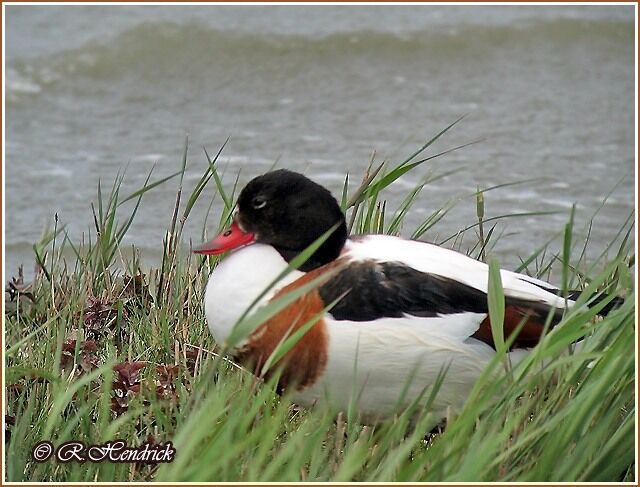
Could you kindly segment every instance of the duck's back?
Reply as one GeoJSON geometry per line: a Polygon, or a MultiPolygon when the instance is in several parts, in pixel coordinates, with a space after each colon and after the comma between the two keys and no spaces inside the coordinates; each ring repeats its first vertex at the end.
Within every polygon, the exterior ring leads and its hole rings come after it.
{"type": "MultiPolygon", "coordinates": [[[[367,235],[349,240],[345,248],[344,256],[354,262],[365,262],[392,263],[429,275],[436,276],[471,287],[486,294],[488,282],[488,265],[458,252],[421,241],[409,240],[387,235],[367,235]]],[[[501,269],[501,279],[506,296],[542,302],[552,306],[564,307],[564,300],[558,298],[556,287],[546,282],[521,274],[501,269]]]]}

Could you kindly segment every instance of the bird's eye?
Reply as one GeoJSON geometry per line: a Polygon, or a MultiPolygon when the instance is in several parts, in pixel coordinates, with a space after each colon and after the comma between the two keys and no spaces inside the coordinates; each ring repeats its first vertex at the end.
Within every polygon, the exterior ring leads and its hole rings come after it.
{"type": "Polygon", "coordinates": [[[252,203],[254,209],[261,209],[265,207],[267,202],[266,201],[265,199],[258,197],[254,199],[252,203]]]}

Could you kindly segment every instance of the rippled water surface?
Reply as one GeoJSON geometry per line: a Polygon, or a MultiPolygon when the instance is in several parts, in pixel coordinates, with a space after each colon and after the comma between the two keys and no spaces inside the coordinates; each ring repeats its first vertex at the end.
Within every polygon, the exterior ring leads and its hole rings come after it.
{"type": "MultiPolygon", "coordinates": [[[[603,7],[312,6],[144,7],[114,6],[6,6],[6,265],[10,273],[21,263],[32,266],[31,245],[57,212],[74,240],[90,229],[98,179],[108,186],[126,165],[125,191],[139,187],[154,163],[157,178],[179,169],[185,134],[190,136],[187,191],[207,167],[202,147],[214,153],[229,135],[231,139],[221,159],[229,185],[240,171],[240,185],[275,164],[304,172],[339,194],[347,170],[355,183],[375,150],[377,159],[398,162],[459,116],[468,116],[434,146],[431,154],[481,138],[478,143],[437,159],[403,178],[387,195],[391,208],[429,172],[459,171],[425,187],[402,232],[407,235],[432,211],[456,196],[480,187],[542,177],[541,181],[501,188],[486,195],[486,215],[556,210],[557,214],[510,220],[498,228],[505,233],[495,250],[502,261],[512,265],[562,229],[572,204],[576,204],[579,231],[611,191],[592,228],[590,255],[597,256],[634,208],[634,10],[631,6],[603,7]]],[[[155,189],[146,198],[125,243],[139,244],[148,263],[158,256],[171,217],[177,181],[155,189]]],[[[475,221],[475,200],[466,197],[425,239],[437,241],[475,221]]],[[[211,194],[198,203],[185,234],[198,241],[211,194]]],[[[220,209],[216,202],[211,211],[215,222],[220,209]]]]}

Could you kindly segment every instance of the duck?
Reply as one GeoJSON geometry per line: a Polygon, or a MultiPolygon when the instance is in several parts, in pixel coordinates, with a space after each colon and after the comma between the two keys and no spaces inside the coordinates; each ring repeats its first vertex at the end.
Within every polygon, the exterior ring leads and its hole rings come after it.
{"type": "MultiPolygon", "coordinates": [[[[378,234],[349,236],[344,213],[330,191],[303,175],[281,168],[253,178],[240,192],[231,226],[214,239],[192,250],[203,255],[227,254],[211,272],[205,289],[204,310],[209,330],[218,343],[224,344],[240,319],[283,296],[313,282],[317,283],[258,326],[230,351],[234,359],[257,375],[265,375],[265,364],[284,341],[298,330],[301,336],[266,374],[277,369],[278,389],[289,392],[294,402],[308,408],[327,401],[334,409],[346,411],[353,406],[365,417],[385,417],[393,414],[440,381],[432,406],[433,413],[443,418],[462,408],[474,385],[496,353],[487,302],[489,266],[460,252],[425,242],[378,234]],[[329,235],[304,263],[290,270],[290,263],[321,236],[329,235]]],[[[542,337],[549,316],[551,328],[561,321],[565,309],[573,305],[576,295],[566,300],[558,287],[536,278],[507,270],[499,270],[505,298],[504,338],[520,329],[507,354],[513,365],[523,359],[542,337]]]]}

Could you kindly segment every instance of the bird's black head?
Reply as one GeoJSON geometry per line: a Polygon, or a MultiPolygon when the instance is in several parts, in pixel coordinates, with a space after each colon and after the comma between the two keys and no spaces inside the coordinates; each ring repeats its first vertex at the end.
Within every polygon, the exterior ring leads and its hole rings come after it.
{"type": "Polygon", "coordinates": [[[282,169],[267,173],[254,179],[247,184],[239,196],[236,220],[243,231],[254,234],[256,241],[273,246],[288,262],[304,250],[337,223],[337,227],[324,243],[307,262],[300,267],[304,272],[328,263],[337,258],[347,238],[347,231],[344,215],[337,202],[328,190],[298,173],[282,169]]]}

